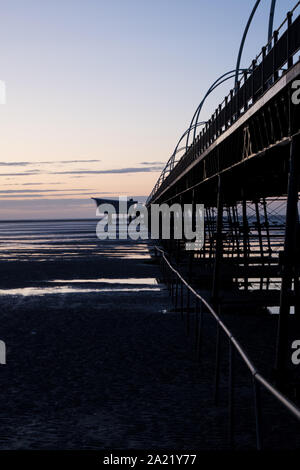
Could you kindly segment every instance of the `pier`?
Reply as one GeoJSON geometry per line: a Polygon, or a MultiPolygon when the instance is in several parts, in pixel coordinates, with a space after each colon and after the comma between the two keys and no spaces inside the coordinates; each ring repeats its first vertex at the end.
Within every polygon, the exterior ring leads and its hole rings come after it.
{"type": "MultiPolygon", "coordinates": [[[[148,209],[153,204],[192,205],[192,219],[196,219],[196,204],[204,204],[205,216],[205,229],[204,248],[190,253],[185,250],[185,239],[160,237],[162,264],[167,273],[166,280],[170,288],[172,297],[178,307],[178,289],[184,287],[185,297],[180,293],[184,311],[199,314],[199,304],[206,306],[216,321],[215,381],[218,386],[220,367],[219,328],[224,318],[223,333],[231,338],[233,328],[240,332],[244,329],[245,313],[254,319],[257,331],[244,335],[244,344],[254,342],[264,328],[265,314],[277,308],[278,315],[270,316],[268,322],[272,339],[272,356],[268,362],[268,374],[275,391],[286,393],[295,405],[295,418],[299,421],[299,373],[291,361],[291,347],[293,336],[299,328],[300,299],[299,280],[300,267],[299,238],[300,231],[298,210],[300,183],[300,106],[292,97],[300,76],[300,66],[298,54],[300,46],[299,1],[247,68],[240,72],[240,78],[206,122],[199,121],[202,101],[194,113],[190,126],[180,139],[147,200],[148,209]],[[235,315],[227,332],[225,319],[228,311],[235,315]]],[[[187,314],[188,329],[195,335],[200,323],[193,326],[187,314]]],[[[257,433],[257,447],[261,447],[259,431],[259,412],[256,417],[257,433]]],[[[256,383],[256,367],[248,364],[256,383]]],[[[261,345],[261,355],[266,354],[267,343],[261,345]]],[[[245,355],[244,362],[251,362],[250,356],[245,355]]],[[[235,341],[228,340],[230,349],[235,341]]],[[[267,388],[261,382],[257,388],[267,388]]],[[[253,392],[258,403],[257,389],[253,392]]]]}

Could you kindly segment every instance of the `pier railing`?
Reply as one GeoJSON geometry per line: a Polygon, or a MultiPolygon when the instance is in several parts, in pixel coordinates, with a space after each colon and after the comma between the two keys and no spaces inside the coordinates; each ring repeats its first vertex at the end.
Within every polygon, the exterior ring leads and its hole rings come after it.
{"type": "Polygon", "coordinates": [[[222,332],[227,339],[229,348],[228,365],[228,434],[229,444],[232,445],[234,441],[234,362],[234,354],[237,353],[247,368],[252,378],[253,398],[255,417],[256,449],[261,450],[263,445],[262,424],[262,418],[261,387],[271,394],[279,403],[300,422],[300,409],[276,388],[264,377],[260,374],[238,341],[226,325],[222,321],[218,312],[197,292],[193,288],[173,266],[167,258],[165,251],[155,245],[155,254],[160,256],[160,265],[164,280],[170,291],[172,300],[175,304],[175,308],[180,310],[182,319],[185,320],[188,334],[191,333],[191,315],[192,306],[195,313],[196,322],[194,328],[196,356],[200,361],[201,349],[201,343],[203,323],[203,313],[205,309],[216,322],[216,337],[214,383],[214,400],[217,405],[220,376],[220,338],[222,332]]]}

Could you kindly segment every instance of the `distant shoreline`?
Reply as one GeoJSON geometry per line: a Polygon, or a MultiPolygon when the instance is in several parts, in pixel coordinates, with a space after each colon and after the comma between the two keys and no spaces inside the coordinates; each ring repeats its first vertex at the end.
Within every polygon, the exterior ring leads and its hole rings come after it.
{"type": "Polygon", "coordinates": [[[55,222],[62,221],[60,222],[67,221],[79,221],[77,220],[86,221],[94,221],[99,219],[95,217],[96,218],[67,218],[47,219],[10,219],[4,220],[6,219],[0,219],[0,223],[6,223],[25,222],[55,222]]]}

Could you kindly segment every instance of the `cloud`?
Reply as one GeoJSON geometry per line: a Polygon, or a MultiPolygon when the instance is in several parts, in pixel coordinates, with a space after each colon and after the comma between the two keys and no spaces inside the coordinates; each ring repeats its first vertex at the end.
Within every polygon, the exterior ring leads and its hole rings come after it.
{"type": "MultiPolygon", "coordinates": [[[[12,200],[19,198],[26,199],[42,198],[45,196],[47,196],[47,194],[41,194],[37,193],[39,194],[0,194],[0,199],[2,202],[5,198],[6,201],[11,199],[12,200]]],[[[68,192],[67,194],[62,193],[64,194],[60,194],[60,196],[65,196],[63,195],[69,196],[68,192]]],[[[77,194],[73,194],[72,192],[72,196],[74,196],[77,194]]],[[[54,198],[50,199],[53,201],[54,198]]]]}
{"type": "MultiPolygon", "coordinates": [[[[45,183],[40,183],[35,182],[31,183],[17,183],[19,184],[11,183],[5,183],[1,185],[3,186],[25,186],[38,185],[42,185],[45,183]]],[[[56,183],[47,183],[50,184],[58,184],[56,183]]],[[[8,179],[10,179],[9,177],[8,179]]]]}
{"type": "Polygon", "coordinates": [[[141,165],[165,165],[166,162],[140,162],[141,165]]]}
{"type": "Polygon", "coordinates": [[[151,167],[142,168],[138,167],[120,168],[115,169],[99,170],[81,170],[54,172],[49,173],[51,174],[67,174],[71,175],[76,174],[124,174],[133,173],[152,172],[156,172],[161,171],[161,167],[153,166],[151,167]]]}
{"type": "MultiPolygon", "coordinates": [[[[57,162],[58,163],[78,163],[95,162],[101,162],[101,160],[99,159],[92,159],[90,160],[62,160],[57,162]]],[[[49,163],[53,163],[53,162],[46,162],[49,163]]],[[[55,163],[56,163],[55,161],[54,164],[55,163]]]]}
{"type": "MultiPolygon", "coordinates": [[[[16,194],[0,194],[0,199],[5,198],[18,198],[33,197],[31,198],[38,197],[47,197],[51,198],[56,197],[61,197],[66,195],[75,196],[80,195],[85,196],[89,196],[94,193],[93,191],[81,192],[83,191],[77,192],[71,192],[67,190],[63,193],[53,194],[52,192],[51,194],[45,193],[36,193],[16,194]]],[[[103,193],[106,194],[108,193],[103,193]]]]}
{"type": "MultiPolygon", "coordinates": [[[[64,189],[66,190],[59,190],[65,192],[60,192],[56,194],[50,193],[52,194],[47,194],[48,192],[47,190],[43,191],[31,191],[29,190],[25,192],[15,191],[8,192],[0,191],[0,200],[6,200],[4,201],[14,200],[18,198],[30,200],[31,199],[42,198],[42,200],[56,200],[60,201],[62,196],[83,196],[86,198],[90,199],[92,195],[115,195],[115,192],[109,192],[105,191],[101,192],[91,189],[85,190],[72,190],[64,189]]],[[[66,198],[62,200],[67,200],[66,198]]]]}
{"type": "MultiPolygon", "coordinates": [[[[43,185],[46,183],[40,182],[35,182],[29,183],[31,182],[28,182],[24,183],[17,183],[19,184],[13,183],[5,183],[1,186],[26,186],[39,185],[43,185]]],[[[47,182],[47,184],[53,185],[53,184],[57,185],[58,184],[62,184],[62,182],[47,182]]],[[[7,178],[10,179],[12,178],[7,178]]]]}
{"type": "Polygon", "coordinates": [[[86,163],[99,162],[102,160],[96,159],[88,160],[60,160],[44,161],[32,162],[28,161],[16,162],[0,162],[0,166],[25,166],[34,165],[51,164],[55,164],[60,163],[58,164],[81,163],[86,163]]]}
{"type": "MultiPolygon", "coordinates": [[[[85,205],[94,207],[94,201],[92,201],[90,197],[80,198],[75,198],[72,197],[68,198],[53,198],[23,199],[18,200],[12,199],[6,199],[1,203],[0,212],[3,207],[11,206],[16,207],[20,206],[35,207],[51,205],[56,205],[57,209],[61,208],[63,209],[65,204],[73,203],[75,205],[78,203],[86,204],[85,205]]],[[[107,192],[103,194],[108,194],[107,192]]]]}
{"type": "Polygon", "coordinates": [[[87,188],[80,188],[68,189],[64,188],[66,189],[27,189],[7,190],[0,190],[0,194],[6,194],[31,193],[54,192],[58,192],[83,191],[93,191],[93,189],[87,188]]]}
{"type": "Polygon", "coordinates": [[[24,176],[40,174],[67,175],[76,175],[99,174],[123,174],[138,173],[155,172],[159,172],[162,170],[162,166],[146,166],[144,167],[132,167],[111,169],[101,170],[77,170],[55,171],[50,171],[30,170],[23,173],[4,173],[0,174],[0,176],[24,176]]]}
{"type": "Polygon", "coordinates": [[[0,176],[27,176],[40,174],[40,171],[36,170],[31,170],[33,171],[29,171],[22,173],[1,173],[0,176]]]}
{"type": "Polygon", "coordinates": [[[91,159],[89,160],[62,160],[54,161],[56,160],[50,161],[44,161],[32,163],[33,164],[40,164],[38,165],[45,164],[63,164],[86,163],[98,163],[102,161],[98,159],[91,159]]]}
{"type": "Polygon", "coordinates": [[[0,162],[0,166],[26,166],[32,164],[31,162],[0,162]]]}
{"type": "MultiPolygon", "coordinates": [[[[39,199],[43,198],[43,200],[48,199],[44,197],[50,195],[46,194],[42,194],[36,193],[38,194],[18,194],[0,195],[0,200],[13,200],[18,198],[25,199],[35,199],[35,198],[39,199]]],[[[90,192],[86,194],[81,192],[79,193],[60,193],[59,196],[79,196],[86,195],[87,197],[92,193],[90,192]]],[[[55,197],[51,198],[47,198],[50,200],[56,200],[55,195],[52,195],[55,197]]]]}

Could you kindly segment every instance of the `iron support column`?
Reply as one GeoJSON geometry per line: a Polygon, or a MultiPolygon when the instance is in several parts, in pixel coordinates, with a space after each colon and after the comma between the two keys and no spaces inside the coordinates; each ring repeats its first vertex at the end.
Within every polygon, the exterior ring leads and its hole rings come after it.
{"type": "Polygon", "coordinates": [[[280,311],[277,334],[276,361],[275,370],[277,383],[282,388],[285,380],[288,351],[289,349],[288,339],[289,335],[288,327],[289,321],[292,281],[297,272],[296,267],[297,263],[296,259],[297,245],[296,247],[298,218],[298,170],[299,164],[300,144],[300,135],[291,138],[290,146],[290,150],[287,199],[285,236],[283,257],[282,260],[282,280],[280,298],[280,311]]]}
{"type": "Polygon", "coordinates": [[[217,304],[218,302],[220,283],[220,263],[222,256],[222,237],[223,215],[223,208],[222,181],[220,173],[218,176],[218,182],[217,205],[217,215],[216,228],[215,257],[213,273],[212,294],[212,299],[213,303],[217,304]]]}

